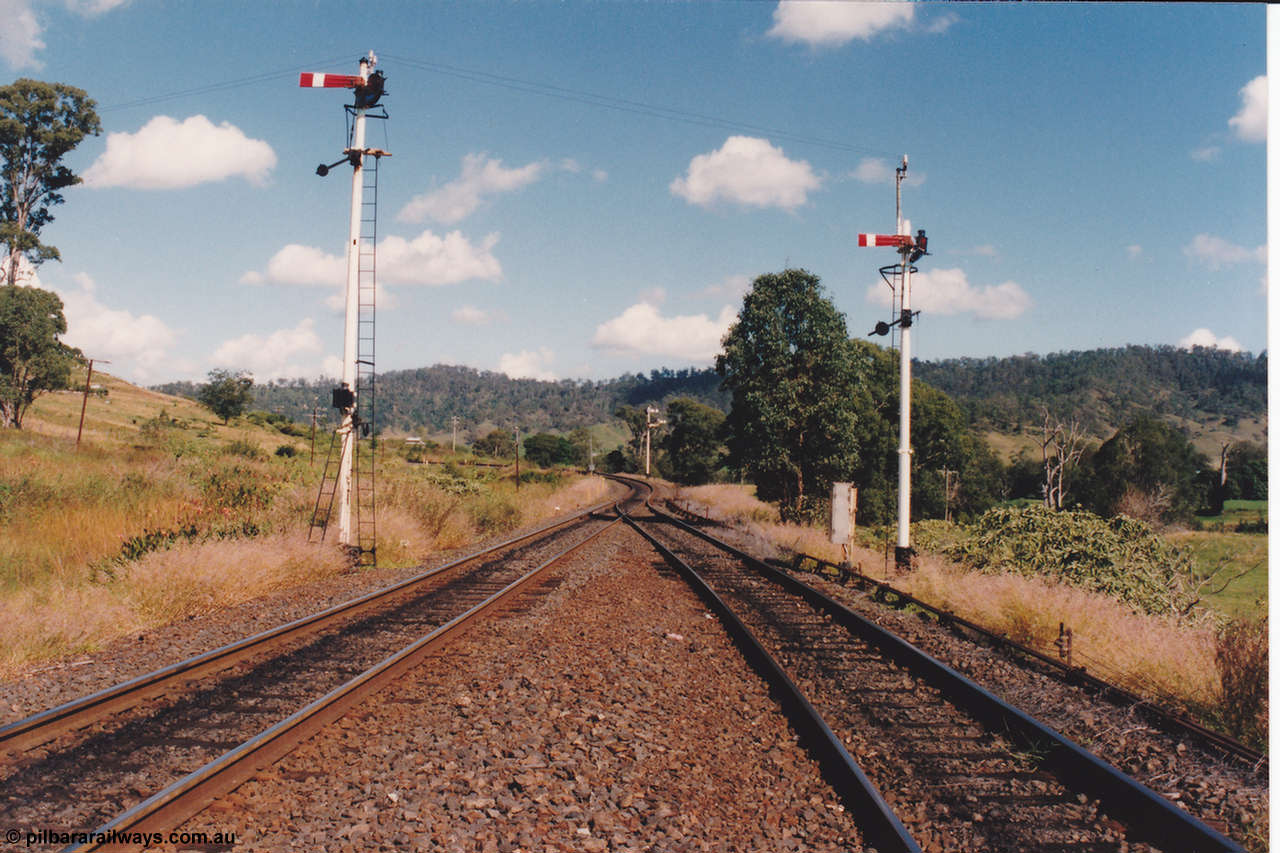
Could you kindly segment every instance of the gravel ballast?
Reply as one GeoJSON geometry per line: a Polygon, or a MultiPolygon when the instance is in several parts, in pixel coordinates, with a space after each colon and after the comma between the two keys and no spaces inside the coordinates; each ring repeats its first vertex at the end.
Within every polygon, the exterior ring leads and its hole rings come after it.
{"type": "Polygon", "coordinates": [[[188,831],[233,832],[245,849],[395,849],[503,851],[586,850],[860,850],[856,828],[756,676],[689,589],[644,550],[630,530],[617,528],[560,570],[560,585],[526,611],[474,627],[445,653],[316,740],[300,748],[262,777],[245,785],[183,827],[188,831]]]}

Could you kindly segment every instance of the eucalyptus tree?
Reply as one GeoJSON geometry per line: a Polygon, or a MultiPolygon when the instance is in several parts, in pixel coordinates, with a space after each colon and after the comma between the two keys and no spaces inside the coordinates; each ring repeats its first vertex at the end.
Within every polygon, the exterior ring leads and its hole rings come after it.
{"type": "Polygon", "coordinates": [[[2,263],[6,285],[16,285],[22,258],[34,268],[49,259],[60,260],[58,249],[40,240],[42,229],[54,219],[50,209],[64,201],[62,190],[83,181],[61,160],[87,136],[101,134],[101,124],[95,110],[95,102],[82,90],[68,85],[21,78],[9,85],[0,87],[0,244],[5,248],[2,263]]]}

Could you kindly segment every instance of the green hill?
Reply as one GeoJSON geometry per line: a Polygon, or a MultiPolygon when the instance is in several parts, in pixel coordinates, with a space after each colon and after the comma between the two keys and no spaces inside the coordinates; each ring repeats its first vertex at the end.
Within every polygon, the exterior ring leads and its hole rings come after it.
{"type": "MultiPolygon", "coordinates": [[[[985,359],[964,358],[915,363],[915,377],[949,394],[963,409],[971,425],[1001,445],[1002,436],[1014,441],[1039,424],[1043,407],[1059,419],[1078,419],[1094,437],[1105,438],[1139,413],[1151,414],[1183,427],[1207,453],[1221,440],[1265,442],[1267,418],[1267,356],[1199,348],[1190,351],[1169,347],[1130,346],[1121,348],[985,359]]],[[[493,426],[519,424],[522,429],[563,431],[610,422],[617,406],[655,404],[683,395],[727,411],[729,401],[713,369],[656,370],[600,381],[512,379],[504,374],[459,366],[438,366],[388,372],[377,377],[378,427],[393,433],[415,432],[446,433],[455,415],[465,431],[473,435],[493,426]]],[[[279,412],[297,421],[308,422],[316,406],[323,422],[329,422],[332,379],[275,381],[254,386],[255,408],[279,412]]],[[[191,397],[198,386],[188,382],[159,386],[155,390],[191,397]]]]}

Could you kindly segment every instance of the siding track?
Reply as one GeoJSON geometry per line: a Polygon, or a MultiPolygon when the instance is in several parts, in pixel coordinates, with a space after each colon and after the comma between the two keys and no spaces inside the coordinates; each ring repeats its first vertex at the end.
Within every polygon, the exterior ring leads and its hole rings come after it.
{"type": "MultiPolygon", "coordinates": [[[[731,608],[803,692],[894,810],[916,843],[928,850],[1047,851],[1159,850],[1236,851],[1242,847],[953,670],[806,585],[665,514],[655,511],[639,523],[686,566],[681,571],[701,578],[727,608],[731,608]]],[[[861,812],[871,796],[851,793],[846,801],[861,812]]]]}

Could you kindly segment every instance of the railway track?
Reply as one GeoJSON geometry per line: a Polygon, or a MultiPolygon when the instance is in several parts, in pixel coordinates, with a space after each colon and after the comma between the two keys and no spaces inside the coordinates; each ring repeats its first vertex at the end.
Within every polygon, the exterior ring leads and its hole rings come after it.
{"type": "Polygon", "coordinates": [[[773,683],[798,728],[823,761],[829,775],[880,850],[1043,851],[1161,850],[1236,851],[1242,847],[971,681],[812,588],[670,516],[651,509],[647,515],[628,520],[676,565],[720,616],[760,672],[773,683]]]}
{"type": "MultiPolygon", "coordinates": [[[[611,504],[606,503],[343,605],[157,671],[1,728],[0,784],[7,794],[0,803],[0,822],[9,826],[90,828],[93,839],[121,838],[121,833],[159,832],[176,826],[222,792],[230,789],[410,668],[476,618],[512,605],[516,592],[533,588],[552,566],[617,522],[599,514],[611,504]]],[[[96,849],[92,841],[76,849],[96,849]]]]}

